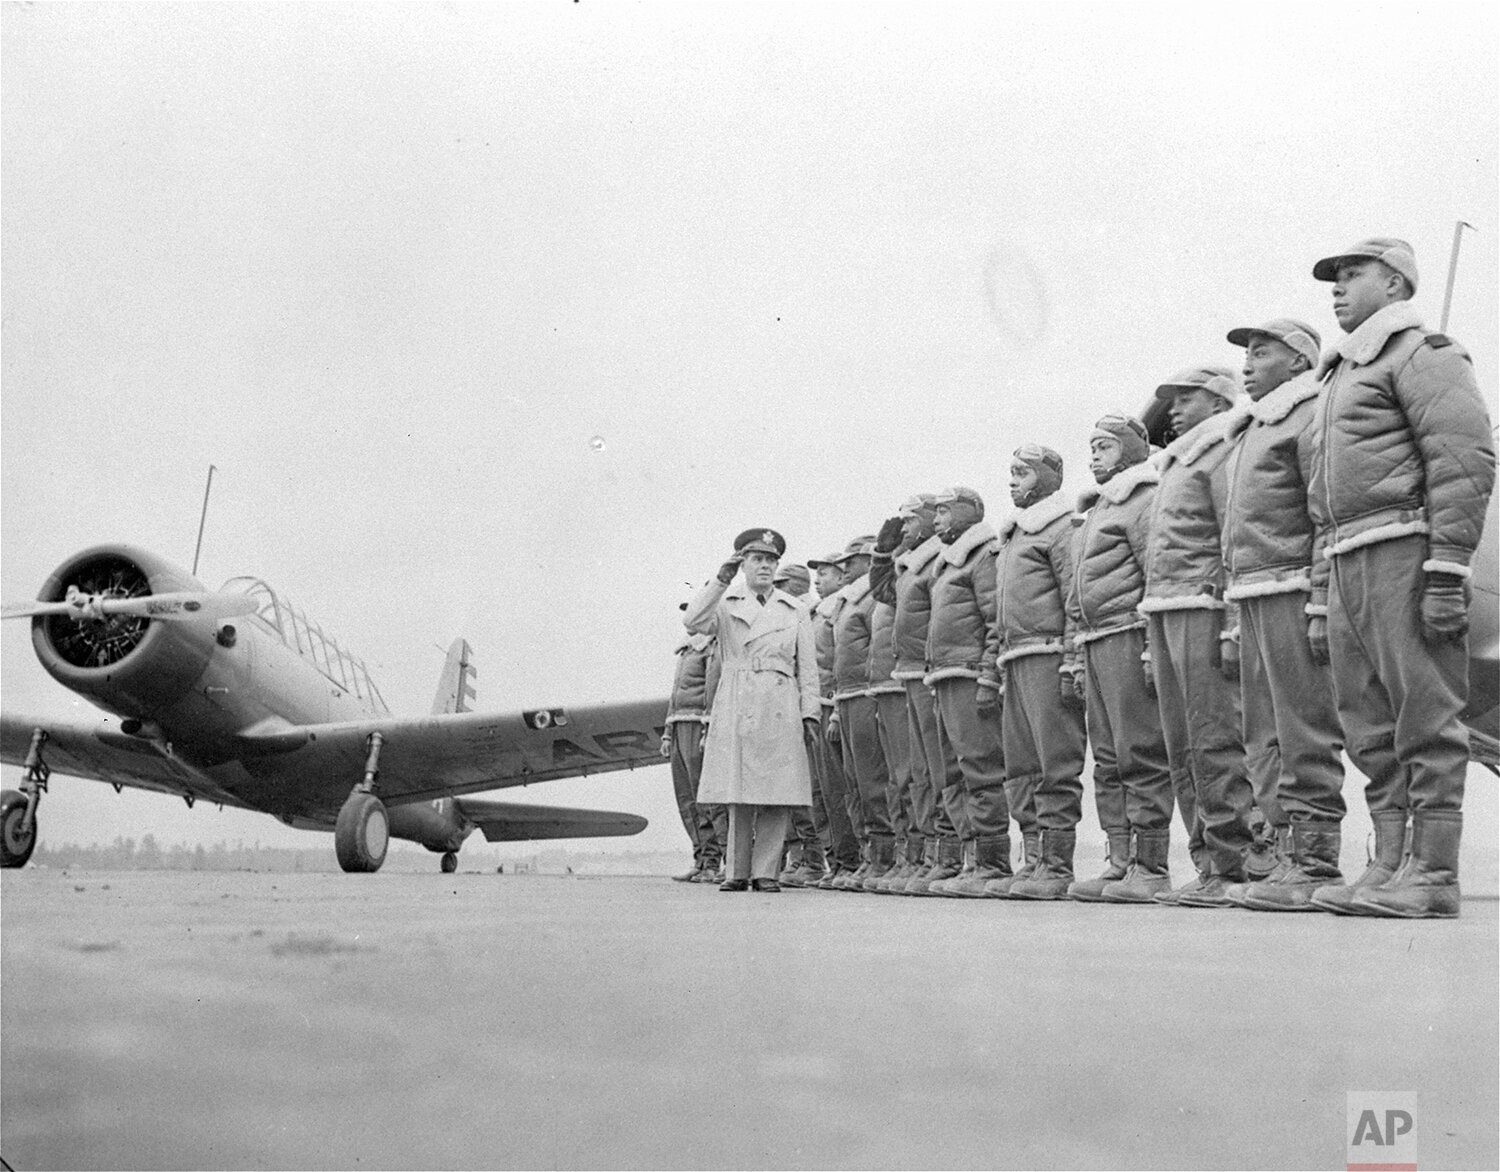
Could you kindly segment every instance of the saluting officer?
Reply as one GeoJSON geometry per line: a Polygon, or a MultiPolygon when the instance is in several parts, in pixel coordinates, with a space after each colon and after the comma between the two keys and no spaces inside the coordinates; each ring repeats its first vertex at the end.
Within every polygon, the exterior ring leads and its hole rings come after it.
{"type": "Polygon", "coordinates": [[[780,891],[776,877],[788,825],[787,807],[810,804],[812,791],[806,743],[817,733],[819,702],[812,628],[806,608],[773,585],[776,567],[785,549],[785,539],[775,530],[759,528],[743,531],[734,541],[734,554],[690,604],[684,621],[690,632],[717,636],[723,668],[713,707],[699,792],[700,799],[728,805],[728,873],[720,891],[780,891]]]}

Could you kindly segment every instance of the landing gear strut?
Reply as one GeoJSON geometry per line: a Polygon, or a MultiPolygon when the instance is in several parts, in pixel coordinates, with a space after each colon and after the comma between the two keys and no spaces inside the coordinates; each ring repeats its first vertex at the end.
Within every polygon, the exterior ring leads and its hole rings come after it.
{"type": "Polygon", "coordinates": [[[353,790],[341,809],[335,826],[335,848],[340,867],[347,872],[377,872],[384,860],[389,842],[389,819],[384,803],[373,793],[378,771],[379,756],[383,739],[381,732],[372,732],[369,737],[370,751],[367,761],[364,780],[353,790]]]}
{"type": "Polygon", "coordinates": [[[33,734],[24,767],[24,775],[20,790],[0,790],[0,868],[18,868],[24,866],[32,856],[37,840],[37,811],[41,794],[47,790],[50,769],[43,759],[41,750],[48,737],[44,730],[35,728],[33,734]]]}

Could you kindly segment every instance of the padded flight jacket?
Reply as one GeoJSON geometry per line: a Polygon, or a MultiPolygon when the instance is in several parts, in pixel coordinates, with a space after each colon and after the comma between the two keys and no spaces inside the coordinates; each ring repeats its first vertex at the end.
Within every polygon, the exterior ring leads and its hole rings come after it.
{"type": "Polygon", "coordinates": [[[1442,335],[1426,333],[1409,302],[1394,302],[1373,314],[1325,356],[1319,372],[1325,377],[1310,494],[1328,557],[1410,534],[1426,534],[1428,556],[1423,568],[1468,576],[1470,559],[1480,538],[1495,477],[1495,449],[1489,417],[1466,350],[1442,335]]]}
{"type": "Polygon", "coordinates": [[[1311,370],[1284,383],[1250,406],[1251,421],[1230,454],[1227,469],[1228,488],[1223,531],[1224,558],[1228,577],[1225,598],[1231,601],[1275,594],[1304,592],[1326,598],[1328,563],[1315,548],[1315,528],[1307,503],[1316,441],[1316,412],[1320,386],[1311,370]]]}
{"type": "Polygon", "coordinates": [[[1150,523],[1159,471],[1149,459],[1123,470],[1095,490],[1081,496],[1079,504],[1080,516],[1076,518],[1073,556],[1074,570],[1067,603],[1077,632],[1075,640],[1077,647],[1115,633],[1145,626],[1136,609],[1144,597],[1150,523]]]}
{"type": "Polygon", "coordinates": [[[870,687],[869,664],[872,630],[871,622],[875,601],[870,589],[870,579],[867,573],[837,592],[843,601],[837,612],[834,627],[834,700],[840,700],[864,695],[870,687]]]}
{"type": "Polygon", "coordinates": [[[1066,610],[1066,592],[1072,577],[1072,505],[1060,490],[1012,514],[1000,526],[996,570],[996,623],[991,627],[989,655],[999,667],[1010,660],[1037,654],[1063,654],[1065,666],[1077,660],[1073,623],[1066,610]]]}
{"type": "Polygon", "coordinates": [[[940,550],[931,589],[931,611],[927,645],[925,682],[930,686],[945,678],[973,678],[988,687],[998,689],[999,682],[988,634],[996,619],[996,557],[998,542],[994,528],[981,520],[940,550]]]}
{"type": "MultiPolygon", "coordinates": [[[[1156,458],[1161,476],[1155,493],[1146,566],[1146,591],[1138,610],[1142,613],[1190,609],[1237,610],[1223,601],[1226,579],[1222,550],[1222,530],[1227,500],[1227,462],[1232,446],[1249,420],[1249,401],[1245,401],[1206,420],[1175,441],[1156,458]]],[[[1237,614],[1229,614],[1224,625],[1227,631],[1237,625],[1237,614]]]]}
{"type": "Polygon", "coordinates": [[[693,634],[678,648],[675,675],[669,702],[667,724],[684,721],[707,723],[720,675],[720,665],[715,637],[709,635],[693,634]]]}
{"type": "Polygon", "coordinates": [[[820,601],[811,613],[819,678],[821,700],[825,707],[833,705],[832,699],[835,689],[834,667],[835,647],[834,629],[838,612],[843,601],[839,590],[820,601]]]}
{"type": "Polygon", "coordinates": [[[926,673],[926,650],[931,610],[931,583],[938,564],[938,555],[943,547],[940,539],[934,535],[915,548],[891,559],[878,553],[874,555],[871,571],[872,590],[878,602],[895,605],[893,634],[895,662],[891,675],[894,680],[922,679],[926,673]]]}

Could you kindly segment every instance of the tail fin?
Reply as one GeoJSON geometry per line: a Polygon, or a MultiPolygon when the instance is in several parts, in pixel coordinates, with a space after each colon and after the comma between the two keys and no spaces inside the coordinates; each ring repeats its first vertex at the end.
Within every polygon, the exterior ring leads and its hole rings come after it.
{"type": "Polygon", "coordinates": [[[476,692],[471,681],[478,676],[472,662],[472,651],[466,640],[460,637],[450,647],[432,707],[432,714],[447,714],[471,711],[468,702],[476,699],[476,692]]]}

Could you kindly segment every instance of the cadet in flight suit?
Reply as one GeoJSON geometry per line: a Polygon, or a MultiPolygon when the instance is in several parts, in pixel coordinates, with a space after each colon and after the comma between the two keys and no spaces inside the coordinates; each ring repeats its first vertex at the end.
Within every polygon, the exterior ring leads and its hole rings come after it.
{"type": "Polygon", "coordinates": [[[892,551],[883,553],[878,547],[871,566],[872,589],[879,601],[894,606],[893,639],[895,658],[892,678],[901,682],[905,692],[912,771],[911,795],[912,825],[908,838],[909,854],[921,851],[919,866],[899,884],[888,879],[885,890],[899,894],[926,895],[931,882],[956,877],[962,864],[961,837],[954,820],[965,821],[962,775],[953,754],[938,735],[935,697],[924,681],[931,602],[930,590],[942,545],[935,532],[934,496],[921,493],[906,500],[898,514],[902,541],[892,551]]]}
{"type": "MultiPolygon", "coordinates": [[[[813,784],[813,801],[810,807],[792,807],[789,812],[790,822],[788,844],[790,859],[778,879],[784,886],[801,887],[818,884],[825,874],[825,847],[827,828],[821,798],[819,780],[821,771],[815,750],[810,749],[809,761],[813,784]]],[[[773,586],[806,605],[810,602],[811,575],[807,566],[794,563],[779,566],[773,586]]]]}
{"type": "MultiPolygon", "coordinates": [[[[1168,862],[1173,786],[1159,709],[1152,691],[1142,686],[1141,665],[1146,656],[1146,621],[1136,610],[1144,595],[1152,507],[1159,474],[1149,457],[1148,433],[1142,423],[1119,411],[1100,418],[1090,436],[1091,470],[1099,489],[1080,499],[1081,516],[1074,547],[1075,568],[1068,599],[1084,661],[1087,727],[1093,754],[1096,810],[1109,842],[1108,866],[1098,878],[1074,882],[1069,897],[1083,901],[1142,903],[1171,888],[1168,862]]],[[[1194,807],[1182,811],[1190,832],[1195,822],[1194,807]]]]}
{"type": "Polygon", "coordinates": [[[1010,471],[1012,501],[1016,510],[1001,526],[996,570],[997,590],[996,621],[990,632],[991,651],[1000,672],[1004,698],[1002,737],[1011,802],[1023,831],[1040,833],[1040,861],[1032,874],[1023,878],[992,880],[1002,898],[1064,899],[1073,880],[1073,859],[1083,791],[1081,778],[1085,746],[1084,703],[1073,681],[1080,654],[1073,642],[1075,625],[1066,610],[1066,593],[1072,577],[1073,505],[1062,492],[1063,460],[1056,451],[1030,442],[1015,450],[1010,471]]]}
{"type": "Polygon", "coordinates": [[[995,529],[984,521],[984,501],[973,489],[959,486],[936,496],[934,517],[943,546],[932,582],[925,682],[935,691],[939,734],[948,747],[944,750],[959,762],[965,794],[965,862],[958,876],[929,884],[928,893],[982,898],[987,881],[1011,876],[1009,825],[1010,815],[1000,723],[1000,691],[994,660],[987,656],[989,631],[996,618],[995,568],[997,544],[995,529]]]}
{"type": "Polygon", "coordinates": [[[693,846],[694,866],[687,874],[673,877],[680,882],[722,882],[722,862],[727,833],[727,817],[723,805],[700,803],[696,800],[702,769],[703,745],[720,668],[713,635],[689,634],[676,650],[676,667],[661,750],[670,761],[675,795],[682,820],[693,846]]]}
{"type": "Polygon", "coordinates": [[[874,542],[874,536],[858,538],[840,558],[846,583],[839,592],[842,601],[834,621],[835,718],[833,724],[843,747],[845,777],[853,777],[858,795],[865,847],[865,862],[855,874],[833,886],[838,890],[864,890],[865,881],[885,875],[894,865],[895,837],[888,802],[889,772],[879,737],[876,699],[870,694],[869,657],[875,601],[870,589],[868,570],[874,542]]]}
{"type": "Polygon", "coordinates": [[[1238,901],[1259,910],[1315,910],[1309,901],[1317,887],[1340,882],[1340,824],[1344,815],[1342,739],[1329,670],[1315,661],[1307,638],[1305,609],[1314,592],[1326,596],[1328,564],[1317,548],[1307,495],[1316,440],[1315,425],[1319,386],[1314,376],[1321,339],[1312,327],[1295,319],[1282,318],[1228,332],[1228,341],[1245,347],[1244,387],[1252,402],[1250,423],[1229,457],[1224,542],[1227,579],[1226,599],[1237,604],[1243,727],[1247,758],[1264,755],[1268,769],[1249,768],[1253,785],[1267,774],[1275,792],[1256,799],[1274,823],[1286,822],[1290,835],[1290,857],[1270,878],[1249,884],[1238,901]]]}
{"type": "Polygon", "coordinates": [[[1376,858],[1353,886],[1318,888],[1312,902],[1329,910],[1399,917],[1451,917],[1459,915],[1458,857],[1469,740],[1460,716],[1468,697],[1468,578],[1493,488],[1496,456],[1490,421],[1467,352],[1444,335],[1427,333],[1410,303],[1418,282],[1414,252],[1404,240],[1374,237],[1317,263],[1312,276],[1332,283],[1334,313],[1346,335],[1325,361],[1318,439],[1310,496],[1331,567],[1326,617],[1313,614],[1308,636],[1331,653],[1337,706],[1351,759],[1369,780],[1365,792],[1376,828],[1376,858]],[[1410,857],[1396,873],[1401,832],[1408,810],[1412,821],[1410,857]]]}
{"type": "Polygon", "coordinates": [[[1252,796],[1246,771],[1238,683],[1223,658],[1222,643],[1235,627],[1234,604],[1225,602],[1221,531],[1227,492],[1226,463],[1232,444],[1250,417],[1233,372],[1221,367],[1194,367],[1181,372],[1157,388],[1157,397],[1169,401],[1177,438],[1162,454],[1151,525],[1146,592],[1139,609],[1148,616],[1150,650],[1169,755],[1186,749],[1185,759],[1172,759],[1173,773],[1190,772],[1208,867],[1207,875],[1178,891],[1160,894],[1156,900],[1196,907],[1228,906],[1228,887],[1245,879],[1245,855],[1251,844],[1249,817],[1252,796]]]}
{"type": "Polygon", "coordinates": [[[836,710],[834,699],[834,625],[842,600],[839,593],[843,585],[843,572],[838,560],[841,553],[834,552],[821,559],[810,559],[808,564],[815,574],[816,587],[820,600],[813,610],[812,617],[820,681],[821,735],[815,751],[822,770],[818,773],[825,817],[829,830],[829,869],[817,886],[821,890],[831,889],[837,879],[851,875],[861,865],[857,792],[844,771],[841,743],[830,732],[836,710]]]}

